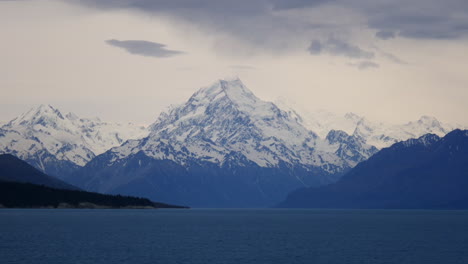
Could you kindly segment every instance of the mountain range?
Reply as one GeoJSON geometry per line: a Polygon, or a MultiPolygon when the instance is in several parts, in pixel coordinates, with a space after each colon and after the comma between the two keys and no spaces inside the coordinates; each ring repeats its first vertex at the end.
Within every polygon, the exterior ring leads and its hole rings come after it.
{"type": "Polygon", "coordinates": [[[219,80],[212,85],[201,89],[192,95],[187,102],[162,113],[155,123],[150,126],[150,133],[148,137],[138,140],[130,140],[118,147],[113,148],[94,159],[67,180],[85,189],[108,193],[141,194],[152,199],[199,207],[259,207],[270,206],[284,199],[289,192],[298,188],[324,185],[334,182],[343,174],[360,162],[367,159],[379,150],[375,147],[365,143],[363,138],[338,130],[330,130],[326,137],[322,138],[302,125],[299,119],[292,116],[272,103],[263,101],[255,96],[238,78],[233,80],[219,80]]]}
{"type": "Polygon", "coordinates": [[[304,188],[291,193],[286,200],[278,207],[339,208],[369,208],[448,209],[468,209],[468,195],[466,191],[468,187],[468,130],[454,130],[442,138],[434,134],[427,134],[419,138],[397,143],[388,148],[382,150],[366,161],[359,164],[342,177],[337,183],[315,188],[304,188]]]}
{"type": "Polygon", "coordinates": [[[434,118],[424,116],[420,120],[402,125],[389,125],[370,121],[354,113],[348,113],[342,117],[323,111],[312,114],[297,111],[282,103],[277,104],[260,100],[237,78],[228,80],[220,80],[195,92],[187,101],[164,112],[147,128],[130,124],[116,124],[94,119],[80,118],[70,113],[65,115],[51,105],[40,105],[0,127],[0,153],[10,153],[24,160],[42,171],[87,190],[116,194],[143,196],[159,201],[201,207],[262,207],[277,204],[295,189],[326,185],[335,182],[343,175],[358,164],[368,159],[381,149],[403,140],[418,137],[429,132],[442,136],[456,127],[441,123],[434,118]]]}

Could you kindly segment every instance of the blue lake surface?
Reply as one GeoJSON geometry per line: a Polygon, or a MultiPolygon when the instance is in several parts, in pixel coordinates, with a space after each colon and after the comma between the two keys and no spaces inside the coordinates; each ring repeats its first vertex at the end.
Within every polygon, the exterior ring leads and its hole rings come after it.
{"type": "Polygon", "coordinates": [[[468,211],[323,210],[243,209],[140,210],[55,210],[1,209],[0,214],[0,263],[49,263],[133,263],[137,264],[152,263],[168,264],[173,263],[282,263],[340,263],[372,264],[387,263],[436,264],[468,263],[468,211]]]}

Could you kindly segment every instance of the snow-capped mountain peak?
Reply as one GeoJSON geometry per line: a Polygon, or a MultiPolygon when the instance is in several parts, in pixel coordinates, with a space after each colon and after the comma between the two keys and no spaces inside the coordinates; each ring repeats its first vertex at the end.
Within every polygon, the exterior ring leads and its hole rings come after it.
{"type": "MultiPolygon", "coordinates": [[[[188,159],[195,158],[199,161],[206,161],[221,165],[235,153],[262,167],[276,167],[281,163],[293,165],[318,167],[329,173],[333,173],[353,165],[357,161],[349,161],[342,158],[335,153],[341,145],[348,144],[348,139],[331,145],[325,138],[321,139],[313,132],[302,125],[299,120],[289,113],[280,109],[273,103],[261,100],[257,97],[238,79],[232,80],[219,80],[210,86],[202,88],[193,94],[186,103],[172,108],[160,115],[156,122],[152,125],[149,137],[137,143],[132,141],[111,151],[115,154],[114,161],[143,150],[146,155],[158,159],[171,159],[183,165],[188,159]]],[[[364,159],[358,152],[356,160],[364,159]]]]}
{"type": "Polygon", "coordinates": [[[8,126],[12,126],[23,125],[21,126],[30,125],[35,125],[37,124],[45,126],[49,124],[52,125],[56,125],[60,122],[63,122],[65,119],[61,112],[50,105],[41,104],[41,105],[31,109],[30,110],[9,122],[8,126]]]}
{"type": "Polygon", "coordinates": [[[417,122],[421,124],[425,124],[433,126],[440,126],[440,123],[435,117],[423,115],[417,122]]]}
{"type": "Polygon", "coordinates": [[[241,81],[237,80],[221,80],[196,92],[183,104],[176,106],[161,114],[152,127],[148,137],[137,140],[131,140],[102,154],[85,166],[82,178],[85,186],[108,192],[112,190],[136,190],[144,188],[149,197],[163,193],[168,197],[192,195],[199,197],[205,194],[215,198],[210,200],[235,202],[230,206],[237,206],[239,200],[248,201],[253,195],[268,204],[283,198],[292,189],[329,183],[334,181],[345,171],[376,152],[375,147],[369,146],[359,139],[342,131],[336,131],[322,139],[301,124],[299,119],[270,102],[264,101],[255,96],[241,81]]]}
{"type": "Polygon", "coordinates": [[[447,133],[451,131],[452,130],[448,128],[444,128],[442,124],[434,117],[426,116],[422,116],[419,120],[411,122],[408,123],[404,125],[407,129],[411,129],[419,134],[433,133],[439,136],[443,136],[447,133]]]}
{"type": "Polygon", "coordinates": [[[263,101],[258,98],[238,79],[232,80],[220,80],[209,86],[199,90],[183,105],[172,109],[167,113],[163,113],[153,125],[150,137],[156,140],[161,138],[170,141],[174,145],[178,144],[218,162],[222,163],[226,154],[232,151],[241,152],[257,163],[263,166],[273,166],[279,163],[278,157],[269,152],[279,152],[269,145],[275,142],[282,145],[286,145],[291,148],[302,145],[305,141],[314,144],[314,135],[295,121],[288,118],[287,114],[281,110],[272,103],[263,101]],[[209,153],[205,153],[207,141],[210,146],[209,153]]]}
{"type": "Polygon", "coordinates": [[[80,118],[76,115],[72,113],[64,115],[57,109],[50,105],[43,104],[33,108],[2,126],[2,130],[0,134],[0,153],[6,153],[13,154],[22,159],[28,161],[33,165],[44,171],[47,171],[47,163],[53,160],[66,161],[79,166],[83,166],[89,161],[96,156],[115,146],[122,144],[125,140],[133,138],[140,138],[147,135],[147,130],[142,127],[138,127],[131,124],[126,125],[102,122],[98,119],[90,119],[80,118]]]}
{"type": "Polygon", "coordinates": [[[255,110],[255,108],[261,101],[244,85],[240,79],[237,78],[233,79],[221,79],[209,86],[198,90],[187,102],[195,106],[203,105],[207,105],[214,101],[221,99],[229,100],[233,105],[237,107],[242,111],[250,111],[255,110]]]}

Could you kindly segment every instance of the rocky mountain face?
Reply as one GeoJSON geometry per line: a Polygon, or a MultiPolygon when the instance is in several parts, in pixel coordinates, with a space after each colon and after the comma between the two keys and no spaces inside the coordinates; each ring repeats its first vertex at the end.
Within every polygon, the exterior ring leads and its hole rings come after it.
{"type": "Polygon", "coordinates": [[[338,156],[345,160],[353,167],[362,161],[370,157],[378,151],[378,149],[372,145],[366,144],[366,139],[352,135],[348,135],[346,132],[339,130],[332,130],[327,134],[326,139],[327,143],[331,145],[335,149],[334,153],[338,156]]]}
{"type": "Polygon", "coordinates": [[[273,103],[260,100],[238,79],[232,80],[221,80],[208,87],[200,89],[185,103],[162,114],[151,127],[149,136],[140,140],[131,140],[118,147],[113,148],[90,162],[79,174],[72,177],[74,183],[91,190],[114,193],[118,192],[135,195],[143,193],[148,197],[166,202],[180,203],[195,206],[238,206],[247,207],[271,205],[290,191],[298,187],[322,185],[335,181],[339,175],[374,153],[376,149],[357,139],[336,132],[326,139],[322,139],[273,103]]]}
{"type": "Polygon", "coordinates": [[[468,209],[468,195],[466,191],[468,187],[468,130],[454,130],[442,138],[434,134],[427,134],[419,138],[397,143],[380,151],[366,161],[359,164],[342,177],[339,181],[331,185],[315,188],[303,188],[290,194],[280,207],[341,208],[407,208],[430,209],[468,209]]]}
{"type": "Polygon", "coordinates": [[[0,128],[0,153],[12,154],[25,161],[44,172],[59,177],[70,174],[71,172],[84,165],[96,156],[113,147],[121,144],[129,138],[138,138],[147,135],[147,129],[130,124],[118,124],[102,122],[98,119],[88,119],[80,118],[71,113],[64,115],[57,109],[49,105],[42,105],[34,108],[5,124],[0,128]]]}

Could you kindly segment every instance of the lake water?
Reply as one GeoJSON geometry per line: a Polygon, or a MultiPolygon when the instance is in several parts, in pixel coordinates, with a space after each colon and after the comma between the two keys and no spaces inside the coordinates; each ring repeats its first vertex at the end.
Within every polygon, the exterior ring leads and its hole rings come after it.
{"type": "Polygon", "coordinates": [[[278,209],[244,210],[197,209],[187,210],[6,210],[0,210],[0,263],[62,264],[67,263],[133,263],[137,264],[152,263],[170,264],[175,263],[238,263],[242,264],[255,263],[320,263],[340,263],[372,264],[387,263],[436,264],[468,263],[468,211],[401,211],[379,210],[286,210],[278,209]]]}

